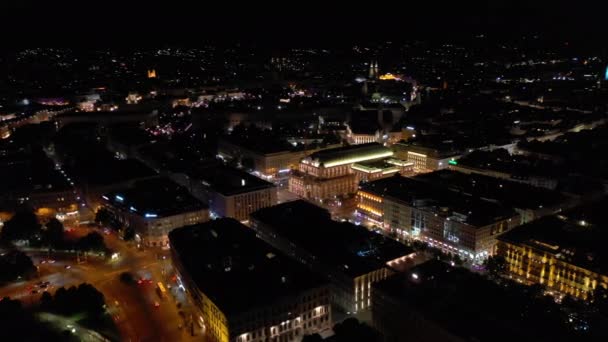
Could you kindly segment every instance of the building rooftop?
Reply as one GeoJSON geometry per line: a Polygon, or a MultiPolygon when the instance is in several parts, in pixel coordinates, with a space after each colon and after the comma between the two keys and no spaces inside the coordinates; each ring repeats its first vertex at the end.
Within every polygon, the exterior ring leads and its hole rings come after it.
{"type": "Polygon", "coordinates": [[[402,142],[398,143],[393,146],[394,149],[406,149],[412,152],[424,154],[430,157],[437,158],[446,158],[462,154],[463,150],[455,147],[453,141],[436,141],[438,142],[430,141],[413,141],[415,142],[406,143],[402,142]]]}
{"type": "Polygon", "coordinates": [[[188,191],[183,187],[166,178],[154,178],[135,182],[134,186],[105,194],[101,197],[106,201],[126,211],[128,210],[146,218],[151,218],[164,217],[197,210],[206,209],[207,205],[192,197],[188,191]]]}
{"type": "Polygon", "coordinates": [[[200,168],[193,172],[192,171],[192,176],[202,181],[204,185],[211,187],[215,191],[225,196],[230,196],[274,187],[274,184],[263,180],[244,171],[229,167],[216,165],[214,166],[200,168]]]}
{"type": "Polygon", "coordinates": [[[68,180],[56,170],[53,162],[41,151],[25,152],[27,151],[22,151],[5,156],[0,155],[0,179],[10,180],[1,182],[0,186],[0,190],[5,196],[9,194],[20,196],[25,196],[32,193],[62,191],[68,191],[71,187],[68,180]]]}
{"type": "Polygon", "coordinates": [[[608,206],[608,197],[601,200],[572,209],[558,215],[548,216],[516,228],[499,237],[499,240],[515,244],[528,246],[554,255],[559,259],[572,264],[604,274],[608,274],[608,252],[604,244],[608,239],[608,220],[605,211],[608,206]]]}
{"type": "Polygon", "coordinates": [[[287,141],[279,139],[273,136],[258,134],[257,132],[253,135],[238,135],[236,134],[226,135],[221,138],[223,140],[243,148],[263,155],[290,151],[294,148],[287,141]]]}
{"type": "Polygon", "coordinates": [[[318,259],[320,263],[334,267],[353,277],[366,273],[384,266],[390,261],[414,252],[411,248],[377,233],[372,232],[363,227],[346,222],[337,222],[332,220],[329,211],[303,200],[297,200],[258,210],[251,215],[252,218],[272,227],[277,234],[282,236],[318,259]]]}
{"type": "Polygon", "coordinates": [[[269,307],[287,297],[291,297],[309,289],[324,285],[327,281],[309,271],[307,267],[288,257],[255,236],[255,231],[230,218],[222,218],[201,224],[176,229],[169,233],[171,248],[187,272],[201,291],[212,300],[224,314],[245,312],[254,308],[269,307]]]}
{"type": "Polygon", "coordinates": [[[413,166],[413,162],[407,162],[392,158],[387,159],[366,161],[356,163],[352,165],[352,168],[361,171],[369,173],[374,172],[378,172],[382,171],[386,173],[396,172],[399,171],[399,167],[408,165],[413,166]]]}
{"type": "Polygon", "coordinates": [[[484,200],[477,196],[473,196],[451,191],[446,188],[411,178],[402,177],[398,174],[394,176],[366,183],[360,186],[361,190],[383,196],[389,197],[399,201],[404,202],[411,206],[459,221],[477,227],[482,227],[495,222],[516,216],[516,212],[510,207],[484,200]]]}
{"type": "Polygon", "coordinates": [[[371,143],[367,144],[355,145],[329,149],[319,151],[312,154],[304,160],[309,160],[311,163],[324,166],[329,167],[360,162],[376,159],[390,157],[394,154],[390,149],[377,143],[371,143]]]}
{"type": "Polygon", "coordinates": [[[415,179],[429,183],[435,186],[442,186],[452,191],[459,192],[466,195],[479,197],[484,199],[495,200],[501,203],[515,208],[524,209],[534,209],[554,207],[567,201],[567,198],[559,192],[543,188],[535,187],[527,184],[476,174],[469,174],[448,170],[441,170],[435,172],[422,174],[415,177],[415,179]]]}
{"type": "Polygon", "coordinates": [[[428,320],[450,333],[467,341],[512,341],[517,339],[525,341],[550,339],[564,341],[566,330],[564,325],[557,324],[549,318],[549,312],[540,309],[547,307],[526,292],[527,287],[516,283],[498,284],[481,275],[460,267],[453,267],[441,261],[431,260],[411,269],[407,272],[381,281],[372,285],[375,293],[393,298],[395,307],[404,307],[400,310],[416,311],[428,320]]]}

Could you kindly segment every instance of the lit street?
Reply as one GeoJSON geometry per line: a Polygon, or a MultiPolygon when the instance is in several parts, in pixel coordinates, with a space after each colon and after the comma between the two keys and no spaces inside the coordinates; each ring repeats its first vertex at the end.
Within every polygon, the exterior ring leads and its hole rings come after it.
{"type": "MultiPolygon", "coordinates": [[[[155,250],[138,250],[133,246],[117,238],[115,234],[104,234],[106,245],[120,256],[114,260],[102,260],[98,257],[88,257],[86,262],[77,263],[75,254],[55,252],[27,252],[39,267],[39,277],[30,281],[17,282],[0,288],[0,297],[9,297],[22,300],[26,305],[34,303],[45,290],[53,293],[60,287],[76,286],[82,283],[90,283],[103,293],[110,312],[121,334],[120,341],[168,341],[187,340],[191,333],[185,328],[184,319],[180,315],[177,303],[170,291],[179,291],[173,282],[164,299],[161,299],[155,290],[158,282],[169,285],[171,280],[171,266],[167,251],[155,250]],[[150,280],[141,284],[127,284],[121,281],[119,277],[122,272],[130,272],[136,280],[141,277],[150,280]],[[35,284],[49,281],[48,288],[40,288],[35,284]],[[46,261],[49,255],[52,263],[46,261]],[[159,303],[157,308],[154,303],[159,303]]],[[[77,232],[85,234],[88,228],[76,228],[77,232]]],[[[183,301],[185,296],[178,296],[183,301]]],[[[193,336],[199,340],[200,336],[193,336]]]]}

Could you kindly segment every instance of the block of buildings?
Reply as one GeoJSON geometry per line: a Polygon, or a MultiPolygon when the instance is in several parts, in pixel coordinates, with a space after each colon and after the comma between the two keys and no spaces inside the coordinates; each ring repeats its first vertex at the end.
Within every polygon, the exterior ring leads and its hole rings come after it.
{"type": "MultiPolygon", "coordinates": [[[[0,179],[4,180],[0,183],[0,211],[13,212],[19,205],[28,204],[40,218],[45,219],[56,218],[69,221],[78,220],[79,216],[77,195],[72,180],[55,167],[54,162],[46,156],[42,149],[34,148],[6,140],[0,144],[0,179]]],[[[20,133],[15,133],[16,138],[20,133]]]]}
{"type": "Polygon", "coordinates": [[[608,200],[604,198],[599,201],[577,207],[559,214],[545,217],[517,228],[500,237],[497,250],[498,254],[504,256],[507,262],[509,275],[524,282],[545,285],[548,289],[571,295],[583,299],[589,299],[590,295],[600,286],[608,289],[608,253],[605,246],[608,236],[608,221],[604,212],[608,206],[608,200]]]}
{"type": "Polygon", "coordinates": [[[564,319],[555,321],[556,317],[543,310],[548,305],[527,295],[524,286],[516,283],[498,284],[479,274],[471,272],[464,268],[454,267],[439,260],[431,260],[400,274],[372,285],[372,319],[374,327],[382,333],[385,342],[415,341],[420,342],[434,342],[439,341],[462,342],[469,341],[492,342],[553,340],[566,341],[576,340],[564,319]]]}
{"type": "Polygon", "coordinates": [[[330,304],[330,290],[326,279],[312,272],[307,268],[256,237],[254,231],[233,219],[224,218],[197,225],[180,228],[169,233],[173,264],[194,305],[196,313],[194,318],[202,325],[210,341],[227,342],[299,341],[306,334],[322,333],[332,327],[330,304]]]}
{"type": "MultiPolygon", "coordinates": [[[[359,182],[358,175],[352,168],[353,164],[385,159],[393,156],[393,152],[388,148],[376,143],[370,143],[318,151],[301,160],[297,172],[293,173],[289,180],[289,190],[302,197],[313,200],[322,200],[355,193],[359,182]]],[[[357,171],[366,175],[367,172],[360,171],[363,167],[359,167],[357,171]]]]}
{"type": "Polygon", "coordinates": [[[358,312],[369,308],[371,297],[370,292],[372,283],[388,277],[411,264],[414,254],[411,248],[384,236],[347,222],[337,222],[332,220],[328,211],[303,200],[297,200],[257,211],[251,215],[251,226],[261,238],[291,257],[328,276],[332,283],[334,306],[346,312],[358,312]]]}
{"type": "Polygon", "coordinates": [[[479,260],[493,254],[497,236],[520,224],[519,215],[510,207],[436,186],[428,183],[396,175],[396,176],[362,184],[357,195],[358,201],[356,214],[359,218],[373,223],[387,234],[399,239],[421,239],[448,252],[460,254],[464,257],[479,260]]]}
{"type": "Polygon", "coordinates": [[[165,178],[156,178],[136,182],[133,186],[104,194],[101,203],[110,213],[114,219],[125,227],[133,227],[136,233],[136,240],[144,245],[154,247],[168,247],[168,233],[175,228],[209,221],[209,213],[208,206],[190,195],[187,189],[165,178]]]}
{"type": "Polygon", "coordinates": [[[218,154],[222,159],[229,160],[236,160],[249,167],[261,177],[270,180],[280,176],[289,172],[297,167],[300,160],[310,154],[321,149],[318,145],[310,148],[301,148],[297,149],[285,141],[269,138],[271,137],[258,137],[255,139],[247,139],[247,137],[236,137],[232,136],[221,137],[218,143],[218,154]]]}
{"type": "Polygon", "coordinates": [[[417,175],[414,179],[421,181],[433,186],[443,187],[451,191],[471,196],[476,196],[485,200],[503,204],[513,208],[520,215],[521,225],[541,217],[553,214],[574,206],[579,200],[572,196],[565,195],[557,191],[533,186],[528,184],[501,179],[473,173],[469,174],[450,170],[441,170],[439,171],[417,175]]]}
{"type": "Polygon", "coordinates": [[[462,152],[454,149],[448,146],[441,145],[437,146],[427,145],[421,145],[410,143],[398,143],[391,146],[391,147],[395,153],[396,158],[413,163],[414,170],[419,173],[430,172],[448,168],[448,166],[460,157],[462,152]]]}
{"type": "Polygon", "coordinates": [[[277,204],[277,189],[275,185],[241,170],[225,166],[217,165],[197,169],[189,172],[189,181],[192,193],[198,198],[209,204],[210,209],[214,215],[222,217],[229,217],[234,218],[240,221],[247,221],[251,213],[259,209],[271,206],[277,204]]]}
{"type": "Polygon", "coordinates": [[[360,182],[366,182],[383,178],[390,177],[398,173],[405,176],[412,175],[414,174],[414,163],[392,158],[387,158],[389,159],[366,161],[355,163],[350,167],[360,182]]]}

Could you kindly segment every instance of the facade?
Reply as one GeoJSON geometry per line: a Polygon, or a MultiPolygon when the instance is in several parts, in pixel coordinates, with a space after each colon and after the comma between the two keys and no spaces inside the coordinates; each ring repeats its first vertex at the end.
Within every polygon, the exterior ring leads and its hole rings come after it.
{"type": "Polygon", "coordinates": [[[411,248],[361,227],[349,223],[332,221],[328,211],[302,200],[298,200],[259,210],[251,215],[251,226],[262,239],[296,260],[325,275],[331,280],[333,305],[339,310],[352,313],[368,310],[371,304],[371,285],[394,274],[411,264],[414,254],[411,248]]]}
{"type": "Polygon", "coordinates": [[[210,341],[227,342],[299,341],[307,334],[321,333],[332,328],[330,304],[330,293],[327,281],[256,237],[253,231],[235,220],[224,218],[198,225],[179,228],[170,233],[172,260],[179,277],[179,282],[186,288],[195,308],[196,319],[202,327],[203,332],[210,341]]]}
{"type": "Polygon", "coordinates": [[[362,162],[353,164],[351,168],[359,181],[362,182],[366,182],[388,177],[390,177],[398,173],[402,175],[414,175],[414,163],[392,158],[379,161],[362,162]]]}
{"type": "Polygon", "coordinates": [[[604,199],[598,202],[576,208],[558,215],[549,216],[520,227],[500,237],[497,252],[505,258],[507,262],[509,275],[530,284],[542,284],[550,290],[588,300],[594,291],[601,286],[608,290],[608,266],[604,244],[607,236],[606,229],[608,222],[603,216],[608,201],[604,199]]]}
{"type": "Polygon", "coordinates": [[[221,138],[218,143],[218,155],[222,158],[228,160],[248,160],[251,164],[253,170],[258,173],[260,177],[267,179],[271,179],[287,173],[293,169],[297,168],[299,161],[311,153],[320,150],[318,148],[299,150],[293,150],[286,146],[284,147],[279,144],[275,144],[269,143],[270,146],[250,146],[233,141],[226,138],[221,138]]]}
{"type": "Polygon", "coordinates": [[[356,214],[360,220],[369,222],[399,240],[420,239],[451,253],[457,253],[467,258],[481,260],[494,253],[496,237],[518,225],[520,221],[519,215],[511,208],[440,188],[409,178],[397,176],[362,184],[357,194],[358,201],[356,214]]]}
{"type": "Polygon", "coordinates": [[[151,247],[168,247],[168,233],[175,228],[209,221],[209,211],[206,205],[192,197],[186,189],[167,179],[159,178],[136,182],[133,187],[127,188],[102,195],[102,206],[110,212],[113,217],[125,227],[133,227],[136,232],[136,240],[144,245],[151,247]]]}
{"type": "Polygon", "coordinates": [[[452,163],[460,157],[460,152],[451,150],[445,151],[434,148],[402,143],[397,143],[392,146],[392,148],[395,153],[395,157],[413,163],[415,172],[419,173],[430,172],[448,168],[451,163],[452,163]]]}
{"type": "Polygon", "coordinates": [[[449,169],[464,173],[473,174],[478,174],[496,178],[498,178],[518,182],[552,190],[556,189],[559,181],[555,178],[532,175],[527,175],[524,177],[518,176],[505,170],[487,169],[480,168],[469,165],[464,165],[460,163],[450,164],[449,169]]]}
{"type": "Polygon", "coordinates": [[[191,193],[196,197],[209,204],[210,209],[215,216],[235,218],[240,221],[247,221],[251,213],[259,209],[271,206],[277,203],[277,189],[275,185],[237,169],[221,166],[209,166],[192,172],[188,182],[191,189],[191,193]]]}
{"type": "Polygon", "coordinates": [[[298,172],[294,172],[291,176],[289,182],[289,190],[294,193],[304,198],[323,201],[322,200],[355,193],[359,179],[352,168],[353,164],[376,160],[390,157],[394,154],[391,150],[377,143],[372,143],[324,150],[314,153],[300,162],[298,172]]]}

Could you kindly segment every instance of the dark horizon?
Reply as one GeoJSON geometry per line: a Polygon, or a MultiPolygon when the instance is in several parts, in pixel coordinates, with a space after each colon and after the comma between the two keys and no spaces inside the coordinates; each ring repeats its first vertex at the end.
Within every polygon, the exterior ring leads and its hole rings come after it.
{"type": "Polygon", "coordinates": [[[241,43],[275,47],[332,47],[364,42],[428,40],[439,41],[466,41],[473,35],[483,34],[494,40],[519,41],[522,36],[540,34],[547,43],[565,42],[586,46],[601,43],[607,27],[602,22],[601,5],[592,3],[574,7],[571,3],[542,1],[531,2],[502,0],[489,2],[478,1],[459,3],[437,1],[428,3],[398,4],[375,2],[366,7],[362,4],[345,5],[310,2],[305,5],[286,5],[275,2],[259,5],[233,3],[229,5],[184,3],[148,4],[118,4],[112,1],[101,6],[84,6],[73,3],[34,4],[27,1],[10,1],[0,5],[0,25],[11,34],[6,37],[7,45],[24,46],[34,43],[46,45],[63,44],[93,46],[197,45],[201,42],[220,44],[241,43]]]}

